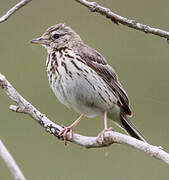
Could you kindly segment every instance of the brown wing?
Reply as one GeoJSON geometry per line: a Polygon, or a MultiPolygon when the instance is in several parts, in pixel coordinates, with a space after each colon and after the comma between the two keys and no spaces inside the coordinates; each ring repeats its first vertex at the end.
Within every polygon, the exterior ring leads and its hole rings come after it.
{"type": "Polygon", "coordinates": [[[112,90],[113,93],[117,98],[119,102],[119,104],[121,108],[126,115],[132,115],[132,113],[129,106],[129,99],[127,94],[120,83],[118,79],[118,77],[113,68],[109,65],[107,63],[104,57],[99,53],[93,49],[83,44],[81,44],[80,48],[76,48],[78,56],[80,56],[82,62],[85,63],[96,72],[97,72],[97,74],[101,76],[103,79],[108,85],[112,90]]]}

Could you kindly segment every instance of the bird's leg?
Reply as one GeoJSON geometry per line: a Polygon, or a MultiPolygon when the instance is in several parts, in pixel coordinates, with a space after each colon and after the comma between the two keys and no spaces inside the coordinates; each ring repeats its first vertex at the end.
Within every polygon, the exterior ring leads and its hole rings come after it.
{"type": "Polygon", "coordinates": [[[73,122],[70,126],[62,128],[64,129],[59,132],[59,136],[63,136],[64,142],[66,145],[67,138],[67,134],[69,131],[71,136],[69,137],[73,138],[73,128],[78,125],[78,124],[83,117],[85,115],[81,114],[83,115],[79,115],[81,116],[73,122]]]}
{"type": "Polygon", "coordinates": [[[105,140],[104,135],[104,133],[107,131],[112,131],[115,129],[111,128],[113,127],[107,128],[107,111],[105,111],[104,114],[104,129],[98,134],[97,138],[97,142],[99,142],[100,137],[104,143],[105,140]]]}

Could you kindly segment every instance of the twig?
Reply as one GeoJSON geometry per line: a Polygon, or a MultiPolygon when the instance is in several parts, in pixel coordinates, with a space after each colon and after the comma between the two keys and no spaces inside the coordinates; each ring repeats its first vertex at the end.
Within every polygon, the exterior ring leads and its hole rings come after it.
{"type": "MultiPolygon", "coordinates": [[[[106,143],[105,143],[100,139],[98,143],[96,137],[89,137],[74,133],[73,137],[71,140],[69,132],[67,135],[67,140],[71,142],[87,148],[96,148],[101,147],[108,146],[114,143],[125,144],[129,146],[144,152],[149,155],[162,160],[168,164],[169,164],[169,154],[164,151],[163,151],[161,147],[154,146],[147,143],[145,143],[134,138],[123,134],[112,131],[105,133],[106,143]]],[[[18,106],[12,105],[11,104],[10,109],[16,112],[20,113],[24,113],[29,115],[41,125],[46,131],[60,139],[60,138],[63,139],[63,137],[59,137],[58,134],[62,128],[62,127],[54,123],[50,120],[43,114],[39,111],[31,104],[21,96],[2,74],[0,74],[0,86],[6,93],[17,105],[18,106]]]]}
{"type": "Polygon", "coordinates": [[[8,168],[12,174],[15,180],[26,180],[20,169],[16,163],[14,159],[5,146],[1,140],[0,141],[0,155],[2,159],[3,159],[6,164],[8,168]]]}
{"type": "Polygon", "coordinates": [[[139,23],[134,20],[129,19],[116,14],[109,9],[99,5],[98,3],[94,2],[90,2],[86,0],[74,0],[81,4],[85,6],[93,12],[97,12],[107,17],[108,18],[110,18],[113,22],[117,24],[120,23],[129,27],[132,28],[142,31],[146,33],[154,34],[155,35],[165,38],[169,44],[169,32],[156,28],[151,27],[147,25],[139,23]]]}
{"type": "Polygon", "coordinates": [[[13,14],[18,10],[27,4],[31,1],[33,0],[23,0],[21,1],[13,7],[8,11],[7,10],[6,14],[1,17],[0,18],[0,23],[1,23],[5,21],[13,14]]]}

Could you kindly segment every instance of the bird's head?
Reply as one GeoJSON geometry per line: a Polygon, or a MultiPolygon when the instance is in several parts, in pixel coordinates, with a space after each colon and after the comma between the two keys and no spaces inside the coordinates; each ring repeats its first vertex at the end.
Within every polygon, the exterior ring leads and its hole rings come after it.
{"type": "Polygon", "coordinates": [[[36,44],[40,44],[46,48],[48,50],[57,49],[55,50],[65,47],[70,47],[75,45],[76,43],[81,41],[81,39],[79,35],[69,27],[64,24],[60,23],[61,24],[57,24],[48,28],[41,37],[34,39],[33,39],[29,42],[36,44]]]}

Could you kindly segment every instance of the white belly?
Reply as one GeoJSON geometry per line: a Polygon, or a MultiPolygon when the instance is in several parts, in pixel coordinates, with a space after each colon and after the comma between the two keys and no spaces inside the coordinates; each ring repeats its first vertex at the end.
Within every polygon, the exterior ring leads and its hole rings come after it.
{"type": "Polygon", "coordinates": [[[107,111],[111,108],[113,108],[117,102],[116,98],[111,91],[107,86],[107,85],[101,77],[96,74],[96,72],[91,69],[89,70],[87,66],[80,62],[78,62],[78,68],[70,61],[72,60],[62,61],[65,63],[59,62],[58,63],[58,68],[56,74],[56,76],[51,76],[50,69],[50,65],[47,69],[48,74],[49,82],[54,93],[61,103],[76,110],[76,111],[89,117],[93,117],[104,112],[106,109],[107,111]],[[66,63],[66,68],[65,66],[66,63]],[[85,72],[84,70],[85,67],[85,72]]]}

